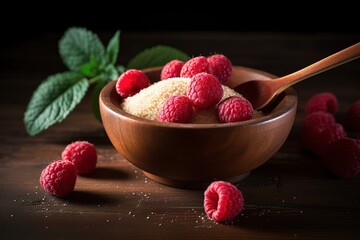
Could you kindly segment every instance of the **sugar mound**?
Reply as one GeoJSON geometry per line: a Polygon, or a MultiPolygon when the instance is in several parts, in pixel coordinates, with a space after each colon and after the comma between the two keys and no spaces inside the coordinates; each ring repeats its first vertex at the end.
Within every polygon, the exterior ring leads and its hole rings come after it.
{"type": "MultiPolygon", "coordinates": [[[[170,78],[165,80],[159,81],[142,90],[138,93],[133,96],[125,98],[121,104],[121,109],[133,115],[146,119],[155,120],[158,112],[165,102],[168,97],[175,95],[186,95],[188,87],[190,83],[190,78],[174,77],[176,78],[170,78]]],[[[214,109],[209,109],[196,112],[193,118],[192,123],[218,123],[218,121],[214,109]]],[[[223,90],[223,96],[221,100],[231,96],[242,96],[232,89],[222,84],[223,90]]]]}

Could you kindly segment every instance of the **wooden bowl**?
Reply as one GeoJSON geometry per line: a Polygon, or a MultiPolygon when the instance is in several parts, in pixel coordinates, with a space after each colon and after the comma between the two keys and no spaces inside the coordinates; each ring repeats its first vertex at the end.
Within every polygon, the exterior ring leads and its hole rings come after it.
{"type": "MultiPolygon", "coordinates": [[[[118,152],[130,162],[139,168],[151,179],[166,185],[175,187],[199,189],[204,188],[215,180],[224,180],[234,183],[248,176],[250,172],[269,160],[279,149],[287,138],[294,122],[297,108],[298,98],[294,89],[289,88],[280,95],[275,102],[264,110],[265,115],[259,118],[237,123],[201,124],[178,124],[166,123],[140,118],[125,112],[119,108],[121,100],[115,89],[115,81],[107,84],[102,90],[99,97],[101,115],[104,128],[111,142],[118,152]]],[[[227,85],[234,88],[241,82],[251,79],[267,79],[276,78],[272,74],[255,69],[239,66],[234,66],[233,74],[227,85]]],[[[152,82],[158,81],[160,77],[161,67],[143,69],[152,82]]]]}

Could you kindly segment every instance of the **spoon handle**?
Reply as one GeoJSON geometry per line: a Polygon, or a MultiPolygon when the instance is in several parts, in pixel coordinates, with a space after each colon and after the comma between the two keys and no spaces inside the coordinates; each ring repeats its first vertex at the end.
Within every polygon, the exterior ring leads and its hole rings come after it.
{"type": "Polygon", "coordinates": [[[351,46],[329,56],[306,67],[302,69],[288,75],[281,77],[277,80],[278,84],[284,86],[283,89],[279,89],[278,93],[282,91],[286,88],[296,83],[313,76],[330,69],[360,57],[360,42],[359,42],[351,46]]]}

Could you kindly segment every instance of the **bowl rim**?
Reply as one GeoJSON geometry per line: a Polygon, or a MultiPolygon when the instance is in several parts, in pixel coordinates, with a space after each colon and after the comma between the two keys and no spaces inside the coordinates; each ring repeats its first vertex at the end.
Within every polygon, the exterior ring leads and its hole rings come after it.
{"type": "MultiPolygon", "coordinates": [[[[99,97],[99,104],[102,104],[106,109],[110,111],[114,114],[129,121],[135,122],[143,124],[148,125],[159,127],[179,129],[210,129],[225,128],[243,126],[251,125],[253,126],[265,124],[275,121],[293,110],[297,109],[298,96],[295,90],[291,87],[284,90],[285,96],[288,100],[281,109],[276,110],[275,112],[271,111],[269,114],[244,121],[239,122],[227,123],[173,123],[163,122],[142,118],[131,114],[123,110],[119,106],[119,104],[115,104],[111,96],[112,94],[116,94],[115,89],[116,80],[107,83],[100,92],[99,97]]],[[[270,73],[260,70],[248,67],[240,66],[235,66],[243,69],[259,73],[266,76],[270,79],[277,77],[270,73]]],[[[149,68],[143,69],[144,72],[148,72],[154,70],[158,70],[163,67],[153,67],[149,68]]]]}

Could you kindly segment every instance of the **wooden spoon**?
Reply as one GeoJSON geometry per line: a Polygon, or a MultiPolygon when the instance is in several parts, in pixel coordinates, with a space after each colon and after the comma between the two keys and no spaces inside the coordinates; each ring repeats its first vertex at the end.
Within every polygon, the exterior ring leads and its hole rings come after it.
{"type": "Polygon", "coordinates": [[[275,96],[276,96],[287,88],[301,81],[323,72],[360,57],[360,42],[349,47],[331,55],[302,69],[288,75],[278,78],[274,79],[262,80],[249,80],[235,87],[235,90],[241,94],[246,98],[252,103],[254,109],[260,109],[264,107],[273,100],[275,96]]]}

